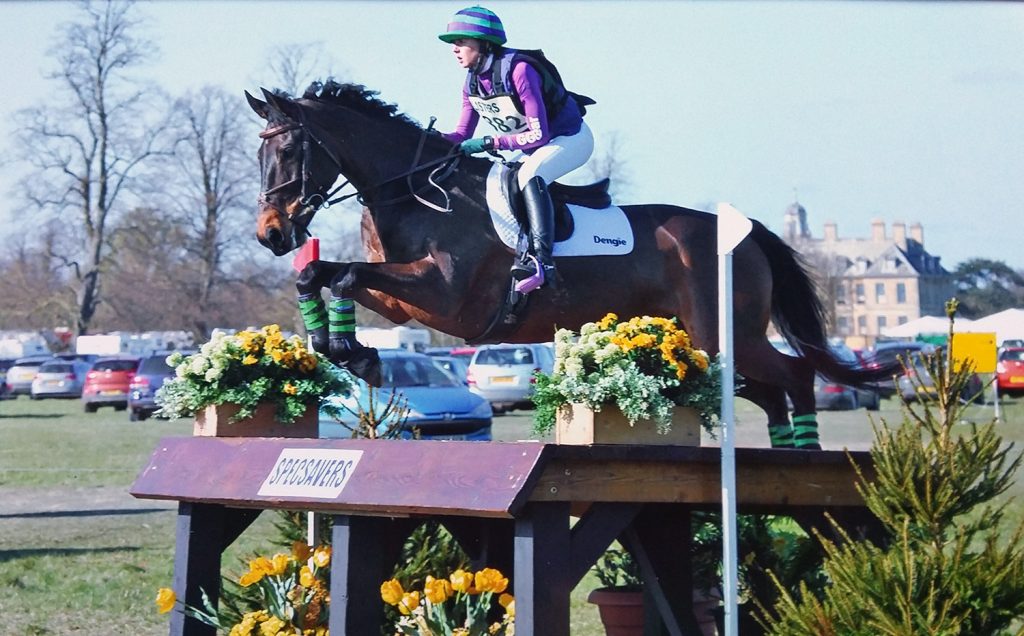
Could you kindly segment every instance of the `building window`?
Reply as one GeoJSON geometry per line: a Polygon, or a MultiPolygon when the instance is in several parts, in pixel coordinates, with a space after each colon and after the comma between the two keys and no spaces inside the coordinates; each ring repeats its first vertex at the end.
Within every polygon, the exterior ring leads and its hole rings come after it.
{"type": "Polygon", "coordinates": [[[856,335],[865,335],[867,331],[867,316],[860,316],[857,318],[858,334],[856,335]]]}
{"type": "Polygon", "coordinates": [[[906,304],[906,287],[905,283],[897,283],[896,288],[896,295],[898,304],[906,304]]]}
{"type": "Polygon", "coordinates": [[[886,316],[879,316],[876,318],[877,326],[877,330],[880,335],[883,329],[887,326],[887,320],[886,316]]]}
{"type": "Polygon", "coordinates": [[[855,288],[856,294],[856,302],[861,304],[865,302],[865,289],[863,283],[857,283],[855,288]]]}
{"type": "Polygon", "coordinates": [[[875,283],[875,302],[879,304],[885,303],[886,300],[885,285],[884,283],[875,283]]]}
{"type": "Polygon", "coordinates": [[[839,282],[836,286],[836,304],[846,304],[846,286],[844,282],[839,282]]]}
{"type": "Polygon", "coordinates": [[[838,335],[849,335],[849,319],[844,316],[837,318],[837,329],[838,335]]]}
{"type": "Polygon", "coordinates": [[[900,315],[899,317],[898,315],[898,325],[902,325],[908,322],[908,317],[904,315],[900,315]]]}

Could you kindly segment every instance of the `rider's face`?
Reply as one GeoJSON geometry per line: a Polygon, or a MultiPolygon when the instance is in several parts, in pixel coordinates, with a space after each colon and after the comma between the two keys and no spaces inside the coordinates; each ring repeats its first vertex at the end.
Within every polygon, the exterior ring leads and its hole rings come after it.
{"type": "Polygon", "coordinates": [[[473,38],[461,38],[453,41],[453,52],[460,66],[469,69],[474,67],[480,58],[481,54],[481,42],[473,38]]]}

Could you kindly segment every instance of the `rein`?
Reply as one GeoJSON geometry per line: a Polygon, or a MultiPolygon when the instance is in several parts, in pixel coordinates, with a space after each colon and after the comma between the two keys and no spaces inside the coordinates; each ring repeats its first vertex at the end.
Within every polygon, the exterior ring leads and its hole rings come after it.
{"type": "Polygon", "coordinates": [[[324,193],[325,187],[318,187],[312,194],[308,194],[311,175],[310,168],[312,153],[311,139],[326,153],[340,173],[343,169],[340,160],[304,122],[292,121],[267,129],[259,133],[260,138],[266,139],[297,129],[302,132],[302,163],[299,176],[258,194],[259,203],[275,208],[309,235],[308,226],[316,212],[353,197],[366,206],[386,206],[412,198],[427,207],[443,213],[452,213],[448,192],[438,184],[453,173],[461,156],[456,146],[440,158],[418,164],[427,135],[431,132],[435,119],[431,118],[430,127],[423,130],[410,170],[388,178],[371,187],[370,191],[374,192],[386,185],[401,179],[407,179],[409,193],[386,200],[373,200],[357,191],[340,196],[334,196],[352,182],[348,179],[328,193],[324,193]],[[293,215],[282,210],[269,201],[268,197],[301,181],[300,211],[293,215]],[[418,195],[430,187],[440,190],[446,201],[443,208],[418,195]],[[427,178],[427,184],[414,190],[411,176],[433,167],[427,178]]]}

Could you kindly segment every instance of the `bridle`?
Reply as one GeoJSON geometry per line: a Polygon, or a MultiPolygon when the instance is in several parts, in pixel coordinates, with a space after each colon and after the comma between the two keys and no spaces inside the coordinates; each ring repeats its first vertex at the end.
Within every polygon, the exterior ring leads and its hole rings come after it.
{"type": "Polygon", "coordinates": [[[369,189],[374,192],[392,182],[405,178],[410,192],[388,200],[371,199],[357,191],[335,197],[340,191],[352,182],[348,179],[328,193],[326,185],[315,186],[312,192],[312,143],[318,144],[341,174],[342,163],[326,144],[302,121],[289,120],[260,132],[259,137],[265,140],[290,131],[299,130],[302,136],[301,146],[302,156],[299,176],[259,193],[258,203],[272,208],[285,216],[305,233],[311,235],[308,228],[315,214],[322,208],[326,208],[355,196],[361,205],[382,207],[413,198],[422,204],[439,212],[448,213],[452,212],[448,193],[439,184],[455,170],[461,155],[456,146],[440,158],[417,165],[427,136],[432,130],[435,118],[431,118],[430,125],[423,130],[410,170],[386,179],[369,189]],[[292,186],[301,182],[300,210],[292,215],[270,201],[270,196],[292,186]],[[441,207],[419,196],[428,186],[435,188],[444,195],[445,205],[441,207]],[[427,183],[419,189],[413,189],[411,176],[429,168],[433,168],[427,178],[427,183]]]}

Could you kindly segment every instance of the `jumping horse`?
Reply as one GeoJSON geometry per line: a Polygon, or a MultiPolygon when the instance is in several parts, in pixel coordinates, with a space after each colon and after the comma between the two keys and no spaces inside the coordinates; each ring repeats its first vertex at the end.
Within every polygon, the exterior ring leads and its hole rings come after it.
{"type": "MultiPolygon", "coordinates": [[[[509,273],[516,252],[500,240],[488,211],[484,188],[493,163],[485,158],[460,157],[450,143],[406,117],[363,86],[330,82],[312,84],[300,99],[263,90],[264,101],[245,93],[251,108],[267,122],[258,156],[263,180],[258,204],[257,239],[278,257],[304,244],[314,213],[338,191],[328,191],[341,175],[362,204],[361,236],[367,262],[310,262],[297,278],[299,294],[317,298],[326,286],[334,297],[350,299],[400,325],[411,319],[469,342],[549,342],[556,328],[576,329],[611,312],[621,316],[675,316],[697,346],[714,356],[718,350],[716,220],[713,214],[662,204],[622,206],[635,240],[630,254],[557,258],[560,286],[533,291],[514,322],[508,321],[509,273]]],[[[752,232],[733,250],[735,366],[743,381],[738,394],[766,411],[772,446],[819,448],[813,385],[816,373],[845,384],[859,385],[892,376],[893,368],[868,371],[845,366],[828,349],[822,307],[814,283],[794,251],[761,223],[754,221],[752,232]],[[798,356],[785,355],[772,346],[766,334],[770,319],[798,356]],[[792,402],[793,420],[788,419],[787,394],[792,402]]],[[[356,373],[373,378],[379,361],[365,352],[314,339],[314,346],[337,362],[357,357],[356,373]]]]}

